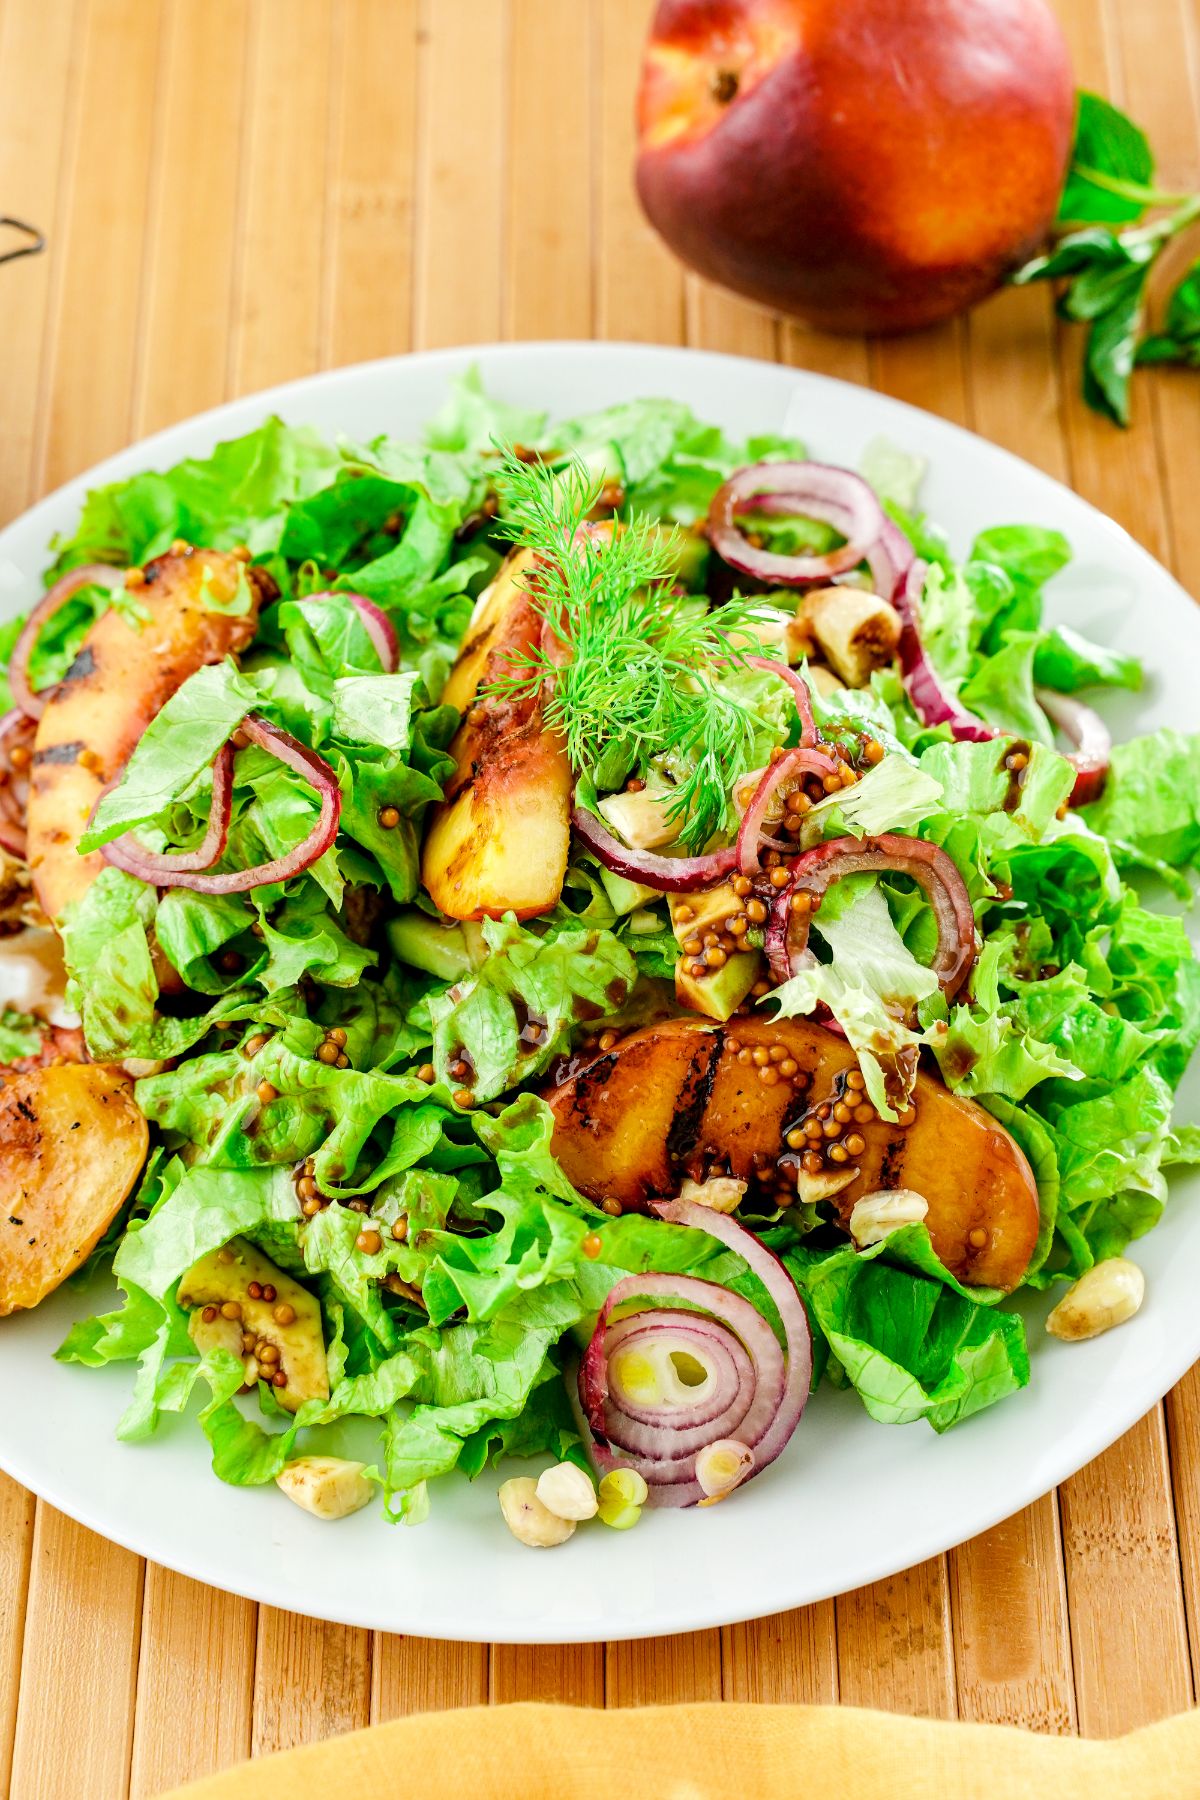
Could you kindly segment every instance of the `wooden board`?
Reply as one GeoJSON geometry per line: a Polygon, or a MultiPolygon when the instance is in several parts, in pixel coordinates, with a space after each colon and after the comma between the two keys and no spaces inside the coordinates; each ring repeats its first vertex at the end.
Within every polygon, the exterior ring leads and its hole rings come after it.
{"type": "MultiPolygon", "coordinates": [[[[951,327],[887,345],[824,338],[686,278],[641,219],[630,184],[637,55],[652,0],[290,0],[0,0],[0,204],[49,230],[51,253],[0,270],[0,521],[129,438],[237,394],[319,368],[421,346],[511,337],[604,337],[699,345],[785,361],[878,387],[965,423],[1075,485],[1200,588],[1198,378],[1167,374],[1140,378],[1135,430],[1125,437],[1088,415],[1077,400],[1078,337],[1056,325],[1046,292],[1008,293],[951,327]]],[[[17,1800],[138,1800],[242,1757],[417,1710],[534,1697],[613,1707],[683,1699],[836,1700],[941,1716],[1015,1721],[1043,1731],[1111,1733],[1161,1716],[1192,1701],[1200,1649],[1200,1381],[1195,1372],[1119,1444],[1061,1490],[956,1552],[851,1596],[752,1624],[641,1644],[533,1649],[443,1644],[318,1624],[206,1590],[105,1544],[0,1478],[0,1791],[17,1800]]],[[[1123,98],[1152,127],[1167,187],[1200,181],[1196,21],[1188,0],[1060,0],[1082,81],[1123,98]]]]}

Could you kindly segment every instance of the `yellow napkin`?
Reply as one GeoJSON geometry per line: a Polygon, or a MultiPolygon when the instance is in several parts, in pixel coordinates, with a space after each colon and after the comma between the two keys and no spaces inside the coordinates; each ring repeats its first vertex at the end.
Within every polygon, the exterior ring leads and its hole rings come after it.
{"type": "Polygon", "coordinates": [[[1200,1795],[1200,1709],[1108,1742],[1036,1736],[1010,1727],[926,1721],[854,1708],[717,1704],[597,1711],[538,1704],[520,1704],[415,1716],[259,1761],[182,1788],[164,1800],[407,1800],[1110,1800],[1193,1800],[1200,1795]]]}

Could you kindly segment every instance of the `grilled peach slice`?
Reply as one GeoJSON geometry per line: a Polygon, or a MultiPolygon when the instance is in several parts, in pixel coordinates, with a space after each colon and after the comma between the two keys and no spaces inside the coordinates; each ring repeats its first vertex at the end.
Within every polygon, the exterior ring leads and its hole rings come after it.
{"type": "Polygon", "coordinates": [[[134,1102],[132,1082],[112,1067],[74,1063],[33,1069],[0,1077],[0,1316],[35,1306],[85,1261],[126,1200],[142,1169],[148,1145],[148,1124],[134,1102]]]}
{"type": "Polygon", "coordinates": [[[28,805],[27,854],[36,896],[48,917],[57,923],[67,905],[81,897],[106,864],[99,851],[80,857],[76,846],[101,790],[120,772],[147,725],[189,675],[242,649],[254,637],[259,603],[269,579],[230,553],[188,548],[161,556],[147,565],[137,594],[150,616],[139,628],[114,609],[103,614],[92,627],[64,679],[49,696],[35,738],[28,805]],[[250,610],[234,614],[226,610],[246,580],[251,594],[250,610]]]}
{"type": "Polygon", "coordinates": [[[880,1119],[846,1078],[857,1072],[857,1057],[844,1039],[806,1020],[734,1020],[722,1028],[679,1018],[640,1030],[574,1072],[546,1097],[555,1116],[554,1153],[571,1181],[592,1199],[614,1198],[628,1208],[642,1208],[650,1198],[676,1194],[685,1176],[700,1181],[719,1173],[749,1182],[795,1181],[806,1150],[852,1139],[848,1160],[831,1159],[817,1182],[830,1188],[838,1176],[856,1170],[848,1184],[828,1196],[844,1229],[856,1200],[877,1188],[911,1188],[927,1199],[929,1237],[946,1267],[966,1284],[1013,1289],[1027,1268],[1039,1231],[1039,1200],[1033,1175],[1020,1148],[989,1114],[924,1074],[918,1075],[910,1124],[890,1124],[880,1119]],[[851,1113],[837,1140],[804,1138],[804,1124],[818,1119],[818,1108],[839,1106],[851,1113]],[[766,1055],[763,1069],[753,1060],[756,1050],[766,1055]]]}
{"type": "Polygon", "coordinates": [[[477,920],[511,911],[527,919],[553,908],[560,896],[569,851],[571,772],[562,740],[544,727],[540,698],[475,697],[480,687],[510,677],[515,663],[538,646],[543,623],[524,582],[533,566],[532,554],[526,551],[511,555],[484,596],[442,697],[466,715],[449,749],[457,764],[444,801],[431,810],[422,861],[422,882],[441,911],[454,919],[477,920]]]}

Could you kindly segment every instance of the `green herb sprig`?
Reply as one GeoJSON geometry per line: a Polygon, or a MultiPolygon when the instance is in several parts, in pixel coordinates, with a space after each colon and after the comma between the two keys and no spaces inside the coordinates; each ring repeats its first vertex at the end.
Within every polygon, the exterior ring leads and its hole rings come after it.
{"type": "Polygon", "coordinates": [[[1185,274],[1168,302],[1163,332],[1143,336],[1149,275],[1166,246],[1200,218],[1200,196],[1165,192],[1154,184],[1155,162],[1146,134],[1108,101],[1086,91],[1080,93],[1072,158],[1058,211],[1059,238],[1048,252],[1029,261],[1011,278],[1016,285],[1061,278],[1065,283],[1057,305],[1061,316],[1090,326],[1084,354],[1084,396],[1090,406],[1123,426],[1129,423],[1129,381],[1136,364],[1174,362],[1200,367],[1200,260],[1185,274]]]}
{"type": "Polygon", "coordinates": [[[745,656],[756,648],[747,602],[735,597],[715,613],[697,605],[695,597],[673,591],[679,556],[678,534],[636,517],[609,532],[588,527],[601,487],[578,461],[552,470],[504,451],[496,482],[502,505],[497,534],[539,555],[534,597],[547,627],[541,645],[510,660],[511,674],[489,690],[516,699],[544,689],[545,722],[562,734],[574,769],[595,772],[603,760],[607,786],[617,786],[632,774],[645,775],[651,758],[668,752],[679,775],[667,816],[682,819],[680,839],[688,849],[701,849],[725,821],[730,784],[746,769],[760,720],[722,684],[722,674],[745,665],[745,656]]]}

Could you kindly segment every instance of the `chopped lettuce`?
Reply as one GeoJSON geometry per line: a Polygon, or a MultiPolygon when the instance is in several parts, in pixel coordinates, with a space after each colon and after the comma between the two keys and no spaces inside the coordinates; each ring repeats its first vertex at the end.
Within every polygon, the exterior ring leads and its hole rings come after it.
{"type": "Polygon", "coordinates": [[[1130,852],[1174,866],[1200,863],[1200,735],[1189,735],[1169,728],[1114,746],[1108,781],[1100,799],[1083,813],[1091,827],[1112,841],[1119,863],[1130,852]]]}
{"type": "Polygon", "coordinates": [[[433,1027],[434,1062],[440,1078],[454,1087],[451,1066],[465,1060],[471,1071],[471,1089],[476,1101],[494,1100],[507,1089],[540,1073],[567,1043],[572,1030],[621,1011],[638,976],[637,962],[625,944],[610,932],[586,928],[564,929],[548,939],[520,926],[510,914],[502,921],[485,920],[482,935],[490,953],[478,971],[427,1000],[433,1027]]]}
{"type": "MultiPolygon", "coordinates": [[[[104,1245],[123,1297],[116,1310],[75,1324],[58,1355],[91,1367],[124,1360],[136,1368],[120,1436],[136,1441],[194,1408],[220,1478],[239,1485],[269,1482],[299,1445],[335,1444],[340,1420],[375,1420],[388,1514],[416,1523],[435,1478],[457,1467],[474,1476],[500,1456],[584,1457],[565,1381],[607,1295],[625,1272],[687,1272],[746,1296],[778,1330],[776,1312],[745,1262],[707,1234],[632,1212],[614,1218],[574,1190],[553,1155],[553,1117],[537,1090],[557,1058],[613,1020],[625,1029],[668,1008],[678,945],[659,897],[606,876],[577,845],[558,907],[537,920],[507,916],[460,929],[464,965],[452,981],[409,966],[390,920],[441,925],[418,879],[423,820],[449,780],[457,711],[435,703],[477,601],[506,547],[493,523],[499,450],[518,443],[559,471],[574,456],[622,490],[622,514],[684,527],[687,608],[724,594],[695,527],[719,485],[743,462],[805,453],[782,435],[735,442],[675,400],[628,400],[562,423],[486,391],[475,371],[454,385],[421,443],[332,444],[276,419],[199,459],[93,490],[49,575],[88,559],[129,565],[160,553],[177,536],[220,547],[245,543],[281,589],[242,660],[200,670],[158,712],[89,826],[87,849],[134,830],[150,850],[190,849],[205,832],[214,756],[251,709],[328,761],[342,797],[338,840],[300,877],[232,897],[149,887],[110,866],[63,920],[71,989],[93,1057],[162,1063],[135,1091],[157,1141],[141,1187],[104,1245]],[[312,1289],[320,1301],[331,1392],[289,1418],[266,1385],[245,1396],[243,1363],[220,1350],[198,1358],[176,1295],[191,1264],[239,1234],[312,1289]],[[400,666],[389,673],[355,595],[382,608],[396,634],[400,666]]],[[[1150,871],[1187,898],[1200,856],[1200,737],[1168,729],[1117,747],[1103,798],[1079,814],[1068,809],[1076,772],[1058,751],[1038,690],[1139,685],[1139,664],[1045,617],[1045,590],[1071,554],[1059,532],[1015,523],[980,533],[962,561],[920,507],[921,460],[883,441],[866,449],[862,470],[930,569],[922,605],[925,642],[947,684],[1005,736],[960,744],[915,716],[896,670],[814,702],[819,724],[848,750],[868,731],[886,752],[857,782],[807,809],[800,846],[900,831],[940,846],[963,875],[974,912],[978,952],[969,983],[948,1003],[933,973],[938,924],[923,891],[900,874],[854,876],[828,888],[811,923],[811,962],[765,999],[776,1018],[829,1011],[859,1055],[870,1098],[887,1120],[908,1105],[921,1064],[990,1111],[1021,1146],[1037,1179],[1042,1223],[1025,1284],[1041,1290],[1127,1248],[1168,1205],[1167,1169],[1200,1161],[1200,1130],[1172,1119],[1174,1092],[1200,1037],[1200,969],[1180,919],[1148,908],[1123,879],[1150,871]]],[[[873,1419],[946,1429],[1026,1385],[1031,1372],[1023,1322],[996,1291],[966,1288],[942,1265],[922,1224],[860,1252],[812,1205],[762,1213],[755,1194],[744,1217],[791,1270],[809,1311],[818,1376],[854,1389],[873,1419]]],[[[227,865],[245,867],[285,854],[312,829],[318,800],[303,778],[254,745],[237,750],[227,865]]],[[[799,730],[790,691],[772,675],[730,665],[718,679],[751,723],[715,777],[714,846],[736,831],[735,784],[799,730]]],[[[136,600],[80,593],[42,634],[34,678],[59,679],[97,611],[136,600]]],[[[769,515],[753,521],[773,548],[828,547],[838,534],[814,521],[769,515]]],[[[622,784],[636,760],[622,738],[579,775],[578,802],[622,784]]],[[[648,747],[656,779],[687,781],[704,747],[666,741],[648,747]]],[[[38,1023],[9,1008],[0,1015],[0,1062],[38,1051],[38,1023]]]]}

